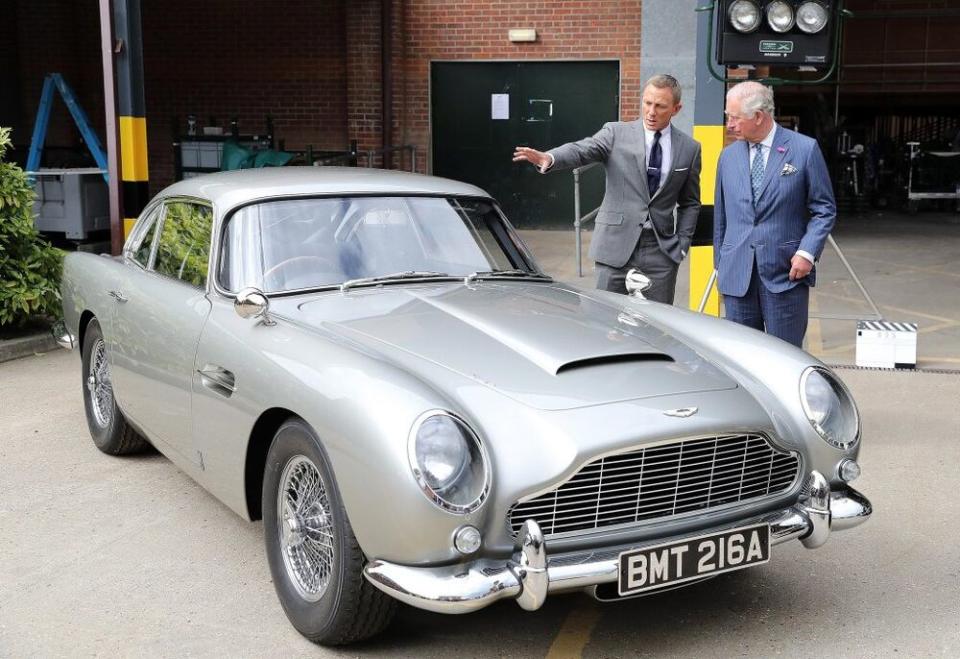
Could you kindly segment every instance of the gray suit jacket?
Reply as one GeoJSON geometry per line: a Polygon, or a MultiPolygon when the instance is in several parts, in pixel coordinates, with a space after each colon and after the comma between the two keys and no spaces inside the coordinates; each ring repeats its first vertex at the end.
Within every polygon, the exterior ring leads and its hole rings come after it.
{"type": "Polygon", "coordinates": [[[683,259],[689,249],[700,209],[700,183],[701,153],[700,144],[675,127],[671,128],[672,161],[670,172],[651,200],[647,184],[645,144],[642,120],[628,122],[613,122],[605,124],[594,136],[560,146],[549,151],[555,161],[550,171],[578,167],[594,162],[603,162],[606,170],[606,190],[596,221],[596,228],[591,242],[590,255],[593,260],[617,268],[625,266],[636,246],[644,223],[650,217],[661,250],[677,263],[683,259]]]}

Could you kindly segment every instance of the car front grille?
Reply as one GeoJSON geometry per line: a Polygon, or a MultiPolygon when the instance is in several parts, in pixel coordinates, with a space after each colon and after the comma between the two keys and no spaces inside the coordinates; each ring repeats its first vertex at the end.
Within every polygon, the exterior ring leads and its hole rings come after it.
{"type": "Polygon", "coordinates": [[[705,512],[733,504],[758,501],[787,492],[796,481],[800,471],[800,460],[797,454],[778,450],[761,434],[739,434],[681,440],[603,457],[589,463],[562,485],[533,499],[514,504],[508,515],[512,532],[516,536],[525,520],[533,518],[546,536],[590,531],[608,527],[663,520],[692,513],[705,512]]]}

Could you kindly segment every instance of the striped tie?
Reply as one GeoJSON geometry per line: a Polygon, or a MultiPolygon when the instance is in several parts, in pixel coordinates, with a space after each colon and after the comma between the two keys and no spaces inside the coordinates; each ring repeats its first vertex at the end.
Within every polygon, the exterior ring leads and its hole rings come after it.
{"type": "Polygon", "coordinates": [[[753,203],[756,204],[759,195],[764,173],[764,167],[762,145],[759,143],[753,145],[754,155],[750,173],[751,175],[751,184],[753,196],[753,203]]]}

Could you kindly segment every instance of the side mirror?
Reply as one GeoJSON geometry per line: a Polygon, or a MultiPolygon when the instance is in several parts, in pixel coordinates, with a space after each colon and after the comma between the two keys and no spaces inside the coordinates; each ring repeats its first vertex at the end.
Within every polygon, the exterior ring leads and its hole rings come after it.
{"type": "Polygon", "coordinates": [[[270,320],[267,314],[269,310],[269,300],[260,290],[254,287],[248,287],[238,291],[234,304],[234,308],[237,314],[244,319],[255,318],[262,318],[265,325],[273,325],[274,321],[270,320]]]}
{"type": "Polygon", "coordinates": [[[639,270],[634,268],[629,270],[625,277],[625,284],[628,294],[632,295],[640,299],[645,299],[643,292],[649,289],[652,285],[652,281],[639,270]]]}

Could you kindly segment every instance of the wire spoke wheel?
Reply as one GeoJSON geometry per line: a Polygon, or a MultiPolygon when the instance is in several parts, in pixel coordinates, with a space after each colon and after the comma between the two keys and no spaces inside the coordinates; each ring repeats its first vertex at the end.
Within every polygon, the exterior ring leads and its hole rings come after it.
{"type": "Polygon", "coordinates": [[[96,422],[100,427],[105,428],[111,423],[113,417],[114,399],[112,384],[104,341],[101,337],[95,343],[87,377],[87,387],[90,391],[92,411],[96,422]]]}
{"type": "Polygon", "coordinates": [[[296,455],[288,460],[282,472],[277,497],[277,524],[282,558],[288,577],[300,596],[308,602],[316,602],[322,597],[330,582],[335,557],[333,515],[325,484],[318,469],[310,459],[303,455],[296,455]]]}

